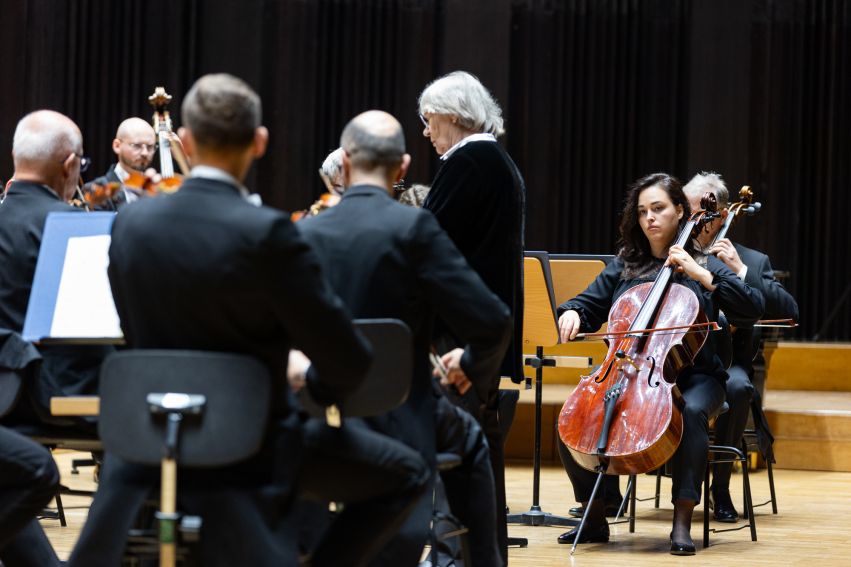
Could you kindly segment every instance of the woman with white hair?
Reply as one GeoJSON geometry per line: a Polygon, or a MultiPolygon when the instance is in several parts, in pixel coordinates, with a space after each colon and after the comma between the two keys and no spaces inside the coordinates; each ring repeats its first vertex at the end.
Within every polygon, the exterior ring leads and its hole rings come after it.
{"type": "MultiPolygon", "coordinates": [[[[521,347],[523,303],[522,286],[522,269],[525,192],[523,179],[515,164],[496,139],[504,130],[501,109],[487,89],[471,74],[457,70],[436,80],[426,87],[419,97],[419,113],[425,127],[423,135],[429,138],[442,161],[423,206],[432,212],[471,266],[489,287],[509,308],[514,318],[513,337],[502,364],[501,375],[522,381],[521,347]]],[[[493,376],[487,400],[470,400],[487,436],[497,489],[497,510],[505,510],[503,447],[497,414],[500,376],[493,376]]],[[[507,538],[504,514],[499,514],[498,536],[502,552],[507,558],[507,538]]],[[[448,337],[447,346],[456,346],[448,329],[441,329],[448,337]]]]}

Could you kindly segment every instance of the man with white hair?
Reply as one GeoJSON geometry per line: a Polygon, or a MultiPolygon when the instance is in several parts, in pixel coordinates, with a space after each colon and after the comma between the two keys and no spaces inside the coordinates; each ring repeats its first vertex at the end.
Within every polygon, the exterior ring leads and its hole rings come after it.
{"type": "MultiPolygon", "coordinates": [[[[764,319],[798,319],[798,307],[794,299],[774,277],[769,257],[763,253],[731,241],[727,238],[715,239],[729,214],[729,192],[724,182],[718,174],[704,172],[694,176],[683,189],[693,210],[699,210],[701,197],[707,192],[714,193],[721,217],[710,222],[696,239],[706,254],[714,254],[720,259],[748,285],[762,294],[765,300],[764,319]]],[[[715,442],[720,445],[738,446],[748,420],[748,412],[757,393],[752,382],[754,374],[752,362],[759,348],[759,338],[752,328],[738,327],[732,335],[732,363],[727,372],[729,377],[726,383],[726,398],[730,409],[718,417],[715,426],[715,442]]],[[[717,521],[731,523],[736,522],[739,516],[730,498],[729,487],[732,463],[722,463],[714,465],[711,491],[714,503],[714,517],[717,521]]],[[[761,404],[753,404],[755,417],[761,415],[761,404]]]]}
{"type": "MultiPolygon", "coordinates": [[[[55,211],[65,212],[80,211],[65,203],[75,192],[81,167],[85,162],[80,131],[71,119],[57,112],[42,110],[27,115],[18,123],[13,142],[14,180],[10,183],[6,198],[0,206],[0,302],[0,328],[7,330],[2,350],[19,348],[8,334],[21,332],[26,311],[45,219],[48,213],[55,211]]],[[[53,496],[58,488],[59,476],[50,454],[44,449],[26,438],[0,427],[0,560],[8,565],[58,565],[58,560],[35,516],[53,496]]],[[[52,350],[42,349],[45,367],[40,378],[29,384],[44,403],[52,392],[48,372],[54,360],[52,350]]],[[[34,417],[28,404],[20,402],[11,416],[4,419],[5,424],[34,417]]]]}
{"type": "MultiPolygon", "coordinates": [[[[18,123],[13,142],[14,179],[0,208],[0,297],[0,327],[19,333],[23,327],[46,216],[52,212],[82,212],[67,203],[76,191],[80,173],[88,164],[88,158],[83,156],[83,143],[79,128],[67,117],[57,112],[42,109],[26,116],[18,123]]],[[[32,407],[21,402],[10,420],[16,423],[39,422],[49,415],[50,397],[96,394],[99,366],[104,356],[112,351],[112,346],[39,346],[43,361],[38,379],[28,383],[29,395],[25,399],[32,402],[32,407]],[[33,410],[35,415],[21,413],[33,410]]]]}
{"type": "Polygon", "coordinates": [[[110,200],[96,208],[107,210],[117,210],[127,203],[131,203],[144,196],[144,192],[140,189],[129,187],[123,185],[134,171],[143,174],[153,174],[153,170],[148,171],[156,152],[156,135],[152,126],[146,121],[137,117],[131,117],[122,121],[118,127],[112,145],[112,149],[117,158],[117,162],[110,166],[105,174],[89,183],[85,186],[84,190],[89,191],[93,185],[104,185],[111,182],[123,184],[121,188],[110,200]]]}

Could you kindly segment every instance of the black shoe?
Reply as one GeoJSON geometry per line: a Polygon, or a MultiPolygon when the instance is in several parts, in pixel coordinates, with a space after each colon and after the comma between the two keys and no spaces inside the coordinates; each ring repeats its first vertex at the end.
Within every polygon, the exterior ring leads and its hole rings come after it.
{"type": "Polygon", "coordinates": [[[695,555],[696,551],[695,546],[693,542],[676,542],[672,539],[672,535],[671,533],[670,552],[672,555],[685,556],[695,555]]]}
{"type": "Polygon", "coordinates": [[[716,521],[726,523],[735,523],[739,520],[739,515],[732,502],[729,492],[725,490],[716,492],[712,489],[711,494],[710,506],[713,510],[713,516],[716,521]]]}
{"type": "MultiPolygon", "coordinates": [[[[586,526],[583,530],[581,538],[578,543],[604,543],[609,541],[610,532],[608,524],[604,524],[596,527],[590,526],[586,526]]],[[[573,544],[578,531],[578,527],[560,535],[557,540],[559,544],[573,544]]]]}
{"type": "MultiPolygon", "coordinates": [[[[606,517],[616,517],[620,506],[619,502],[618,504],[606,504],[604,510],[606,517]]],[[[579,506],[569,509],[569,515],[573,517],[580,518],[584,515],[585,510],[585,506],[579,506]]]]}

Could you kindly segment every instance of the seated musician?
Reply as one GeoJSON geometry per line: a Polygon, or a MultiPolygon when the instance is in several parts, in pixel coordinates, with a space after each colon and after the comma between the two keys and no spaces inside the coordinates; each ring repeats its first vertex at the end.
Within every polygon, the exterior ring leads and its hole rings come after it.
{"type": "MultiPolygon", "coordinates": [[[[698,243],[706,253],[714,255],[721,260],[748,285],[762,293],[766,306],[762,319],[798,319],[798,307],[796,301],[774,277],[769,257],[761,252],[723,238],[712,244],[720,230],[728,213],[729,193],[724,181],[716,173],[703,173],[695,175],[683,189],[692,207],[699,205],[701,196],[708,191],[716,196],[721,217],[709,223],[697,237],[698,243]]],[[[759,339],[753,328],[741,327],[734,330],[732,342],[732,364],[727,371],[729,376],[726,386],[726,397],[729,407],[727,412],[719,416],[715,424],[715,441],[717,445],[738,446],[747,423],[752,401],[756,393],[752,381],[754,372],[753,361],[759,347],[759,339]]],[[[739,516],[730,497],[729,488],[732,463],[720,463],[713,466],[712,498],[714,519],[721,522],[736,522],[739,516]]]]}
{"type": "Polygon", "coordinates": [[[329,191],[338,197],[342,195],[344,188],[343,172],[342,168],[343,148],[337,148],[326,157],[321,166],[320,170],[330,184],[329,191]]]}
{"type": "MultiPolygon", "coordinates": [[[[269,132],[261,124],[261,101],[245,82],[225,73],[201,77],[183,99],[181,139],[194,165],[180,191],[140,202],[119,211],[113,224],[108,277],[127,342],[133,348],[196,349],[240,353],[256,357],[268,367],[272,376],[271,417],[266,442],[258,455],[223,469],[182,471],[181,511],[204,514],[200,565],[295,565],[295,534],[277,532],[293,492],[347,504],[322,539],[312,558],[313,566],[363,565],[392,537],[425,491],[428,469],[417,452],[388,437],[349,423],[337,430],[316,419],[304,420],[290,393],[303,388],[321,405],[342,404],[363,380],[370,363],[369,348],[353,327],[349,315],[322,275],[317,258],[289,219],[279,211],[250,203],[243,182],[254,160],[264,155],[269,132]],[[313,361],[311,366],[286,369],[290,346],[298,347],[313,361]]],[[[156,468],[131,465],[107,453],[98,491],[70,563],[84,567],[119,565],[131,522],[160,475],[156,468]]]]}
{"type": "MultiPolygon", "coordinates": [[[[605,322],[613,302],[628,289],[645,282],[652,281],[666,262],[677,267],[674,281],[692,289],[710,321],[716,320],[719,307],[734,321],[753,323],[762,313],[762,298],[742,282],[718,258],[695,255],[690,244],[685,247],[674,245],[680,229],[690,217],[691,209],[678,180],[666,174],[656,173],[639,179],[629,188],[620,222],[620,249],[615,259],[580,295],[559,306],[559,333],[562,341],[573,340],[579,332],[595,331],[605,322]]],[[[671,554],[694,555],[695,549],[690,533],[692,511],[700,498],[708,447],[708,419],[723,405],[725,372],[711,346],[712,341],[707,341],[694,360],[694,366],[686,368],[676,379],[684,400],[682,440],[672,459],[674,516],[671,537],[671,554]]],[[[609,541],[609,530],[604,513],[603,498],[598,498],[588,506],[596,475],[579,466],[559,439],[559,449],[563,464],[573,484],[576,499],[586,507],[587,524],[579,543],[609,541]]],[[[573,543],[577,533],[575,529],[558,537],[559,543],[573,543]]]]}
{"type": "MultiPolygon", "coordinates": [[[[342,132],[343,174],[347,188],[339,204],[322,214],[299,222],[299,229],[317,253],[330,282],[355,317],[400,318],[412,329],[415,355],[413,382],[408,400],[392,412],[366,420],[372,428],[395,438],[416,449],[435,471],[437,451],[461,455],[462,465],[443,476],[453,511],[469,529],[474,566],[497,567],[504,564],[496,540],[497,515],[494,486],[488,450],[481,427],[471,415],[455,406],[433,387],[428,357],[435,318],[440,316],[466,346],[444,355],[450,378],[463,391],[470,387],[484,401],[490,379],[500,365],[509,337],[510,317],[507,308],[483,283],[430,213],[402,206],[391,198],[394,182],[402,178],[410,162],[401,125],[393,116],[381,111],[368,111],[353,118],[342,132]]],[[[432,513],[432,493],[423,498],[394,542],[371,565],[415,565],[427,540],[432,513]]]]}
{"type": "MultiPolygon", "coordinates": [[[[66,116],[52,111],[42,110],[26,115],[17,125],[13,142],[14,180],[10,183],[6,197],[0,206],[0,297],[0,328],[20,333],[23,328],[46,217],[51,212],[83,212],[67,203],[76,191],[80,172],[89,162],[83,155],[83,141],[79,128],[66,116]]],[[[50,418],[50,397],[57,396],[96,394],[99,369],[102,360],[114,348],[101,346],[55,345],[38,347],[43,359],[38,379],[27,384],[27,394],[11,415],[3,420],[9,425],[40,424],[50,418]]],[[[93,426],[80,419],[77,425],[91,431],[93,426]]]]}
{"type": "Polygon", "coordinates": [[[121,184],[120,188],[111,199],[94,207],[99,210],[109,210],[116,211],[126,204],[131,203],[145,196],[144,190],[124,185],[133,170],[146,176],[154,176],[155,172],[150,167],[156,152],[156,135],[152,125],[140,118],[130,117],[121,122],[117,129],[115,138],[112,143],[112,149],[117,158],[117,162],[111,165],[104,175],[95,179],[84,186],[83,192],[91,191],[94,185],[104,185],[112,182],[121,184]]]}

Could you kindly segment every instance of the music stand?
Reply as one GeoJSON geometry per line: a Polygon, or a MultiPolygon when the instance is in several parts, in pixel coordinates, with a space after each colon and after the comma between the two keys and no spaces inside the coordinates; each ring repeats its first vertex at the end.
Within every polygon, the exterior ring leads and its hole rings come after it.
{"type": "Polygon", "coordinates": [[[578,524],[578,520],[551,514],[542,510],[539,502],[540,494],[540,470],[541,424],[543,367],[560,367],[591,368],[591,361],[589,357],[556,356],[544,355],[543,349],[559,343],[556,309],[548,256],[547,252],[526,251],[524,261],[524,313],[523,336],[524,352],[527,345],[535,348],[535,355],[524,355],[524,365],[535,369],[535,415],[533,469],[533,492],[532,505],[527,512],[507,515],[507,522],[531,526],[551,525],[570,526],[578,524]]]}

